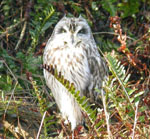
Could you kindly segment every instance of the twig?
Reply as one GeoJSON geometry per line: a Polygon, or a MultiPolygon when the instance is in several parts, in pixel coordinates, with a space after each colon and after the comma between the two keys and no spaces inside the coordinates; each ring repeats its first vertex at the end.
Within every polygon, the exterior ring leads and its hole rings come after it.
{"type": "Polygon", "coordinates": [[[39,136],[43,125],[46,114],[47,111],[45,111],[43,115],[42,119],[38,132],[36,139],[39,139],[39,136]]]}
{"type": "Polygon", "coordinates": [[[146,37],[150,37],[148,36],[150,33],[150,32],[148,32],[143,35],[143,36],[136,40],[132,43],[127,46],[129,47],[133,45],[135,45],[139,42],[146,37]]]}
{"type": "Polygon", "coordinates": [[[138,118],[137,119],[138,107],[139,101],[135,103],[136,108],[134,121],[134,126],[133,128],[132,139],[136,138],[134,137],[135,135],[135,130],[138,118]]]}
{"type": "Polygon", "coordinates": [[[9,99],[8,103],[5,110],[4,115],[6,115],[7,110],[9,106],[11,100],[14,95],[14,91],[15,91],[17,84],[18,86],[18,81],[17,81],[11,93],[11,95],[9,99]]]}
{"type": "Polygon", "coordinates": [[[106,120],[107,128],[108,135],[108,139],[112,139],[112,137],[113,139],[112,134],[110,130],[109,117],[109,115],[107,111],[106,104],[106,99],[104,93],[104,92],[105,91],[101,90],[102,101],[103,103],[105,116],[106,120]]]}
{"type": "MultiPolygon", "coordinates": [[[[93,34],[93,35],[104,34],[114,35],[118,36],[119,34],[118,33],[110,32],[96,32],[94,33],[93,34]]],[[[128,36],[126,37],[131,40],[135,41],[137,40],[128,36]]]]}
{"type": "Polygon", "coordinates": [[[5,110],[4,115],[4,117],[6,113],[9,106],[11,100],[14,94],[14,92],[16,88],[16,87],[18,84],[18,80],[17,79],[7,64],[4,60],[2,61],[10,72],[13,77],[14,78],[16,82],[14,87],[11,93],[11,95],[9,99],[8,103],[5,110]]]}
{"type": "Polygon", "coordinates": [[[23,27],[22,31],[21,32],[20,37],[16,46],[15,49],[16,51],[19,47],[19,46],[21,43],[24,36],[27,24],[27,21],[25,21],[23,27]]]}
{"type": "Polygon", "coordinates": [[[29,133],[25,131],[25,130],[21,128],[16,126],[16,127],[12,124],[11,124],[7,121],[3,120],[3,126],[8,130],[18,139],[19,139],[21,135],[22,137],[25,136],[29,138],[30,138],[29,135],[29,133]],[[20,133],[20,131],[21,131],[21,132],[20,133]]]}
{"type": "Polygon", "coordinates": [[[17,79],[9,67],[5,61],[6,60],[0,60],[3,64],[4,63],[7,68],[8,69],[15,80],[16,82],[17,80],[17,79]]]}
{"type": "Polygon", "coordinates": [[[1,33],[0,38],[4,37],[5,35],[9,33],[16,27],[20,24],[26,20],[24,19],[22,19],[22,20],[15,24],[9,27],[7,27],[5,32],[1,33]]]}
{"type": "Polygon", "coordinates": [[[19,139],[20,138],[19,136],[15,131],[14,133],[15,129],[15,126],[11,124],[6,121],[3,120],[3,126],[12,133],[15,137],[19,139]]]}

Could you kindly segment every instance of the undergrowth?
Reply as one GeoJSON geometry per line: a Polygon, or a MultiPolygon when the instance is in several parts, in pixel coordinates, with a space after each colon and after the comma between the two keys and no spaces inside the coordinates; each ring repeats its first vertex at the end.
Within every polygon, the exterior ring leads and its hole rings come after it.
{"type": "Polygon", "coordinates": [[[40,0],[35,1],[29,0],[20,1],[18,0],[2,0],[0,4],[0,90],[0,138],[60,138],[71,137],[70,125],[66,126],[63,124],[61,116],[51,92],[46,86],[43,75],[42,62],[42,58],[43,50],[58,20],[65,15],[78,17],[80,14],[86,18],[91,27],[98,46],[107,64],[109,71],[109,75],[103,84],[103,91],[95,88],[102,100],[102,108],[96,103],[91,104],[86,96],[80,97],[80,92],[75,90],[74,85],[68,81],[51,65],[44,65],[44,67],[50,66],[50,73],[68,89],[80,106],[84,113],[87,129],[81,128],[85,133],[75,137],[80,138],[83,136],[89,138],[145,138],[149,138],[150,132],[150,38],[150,30],[149,26],[150,20],[149,16],[150,2],[146,0],[142,1],[138,0],[127,1],[107,0],[85,1],[72,1],[40,0]]]}

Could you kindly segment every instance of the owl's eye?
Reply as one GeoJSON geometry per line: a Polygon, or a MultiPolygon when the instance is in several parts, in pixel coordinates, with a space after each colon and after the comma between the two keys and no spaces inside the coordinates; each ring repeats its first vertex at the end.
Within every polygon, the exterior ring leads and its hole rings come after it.
{"type": "Polygon", "coordinates": [[[67,31],[63,28],[62,28],[58,31],[61,33],[66,33],[67,31]]]}
{"type": "Polygon", "coordinates": [[[82,34],[86,34],[86,30],[87,29],[83,28],[77,33],[82,34]]]}

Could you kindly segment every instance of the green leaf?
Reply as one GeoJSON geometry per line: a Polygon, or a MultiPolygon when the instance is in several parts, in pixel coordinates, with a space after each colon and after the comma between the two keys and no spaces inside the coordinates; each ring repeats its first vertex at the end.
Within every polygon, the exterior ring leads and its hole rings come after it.
{"type": "Polygon", "coordinates": [[[117,7],[113,4],[115,4],[116,1],[117,3],[117,0],[102,0],[101,3],[103,8],[110,13],[111,16],[115,16],[117,11],[117,7]]]}
{"type": "Polygon", "coordinates": [[[52,26],[53,23],[51,22],[46,22],[41,31],[44,32],[51,26],[52,26]]]}

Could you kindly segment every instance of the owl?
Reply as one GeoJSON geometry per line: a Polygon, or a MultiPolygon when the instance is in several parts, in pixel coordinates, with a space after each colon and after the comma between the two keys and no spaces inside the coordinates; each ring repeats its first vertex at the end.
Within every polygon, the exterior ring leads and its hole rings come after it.
{"type": "MultiPolygon", "coordinates": [[[[90,100],[94,102],[98,99],[99,95],[95,90],[95,88],[102,89],[102,83],[107,75],[107,71],[106,66],[98,51],[96,44],[91,31],[90,27],[87,22],[84,18],[80,16],[77,18],[70,18],[65,16],[57,23],[51,36],[46,45],[43,56],[43,64],[50,65],[56,65],[57,71],[62,73],[63,77],[73,83],[76,89],[80,91],[80,96],[87,96],[90,100]]],[[[83,113],[80,107],[74,98],[60,82],[52,75],[48,71],[44,69],[44,75],[46,82],[47,86],[49,87],[52,92],[59,109],[61,113],[63,118],[70,122],[73,131],[78,125],[82,123],[84,118],[83,113]]]]}

